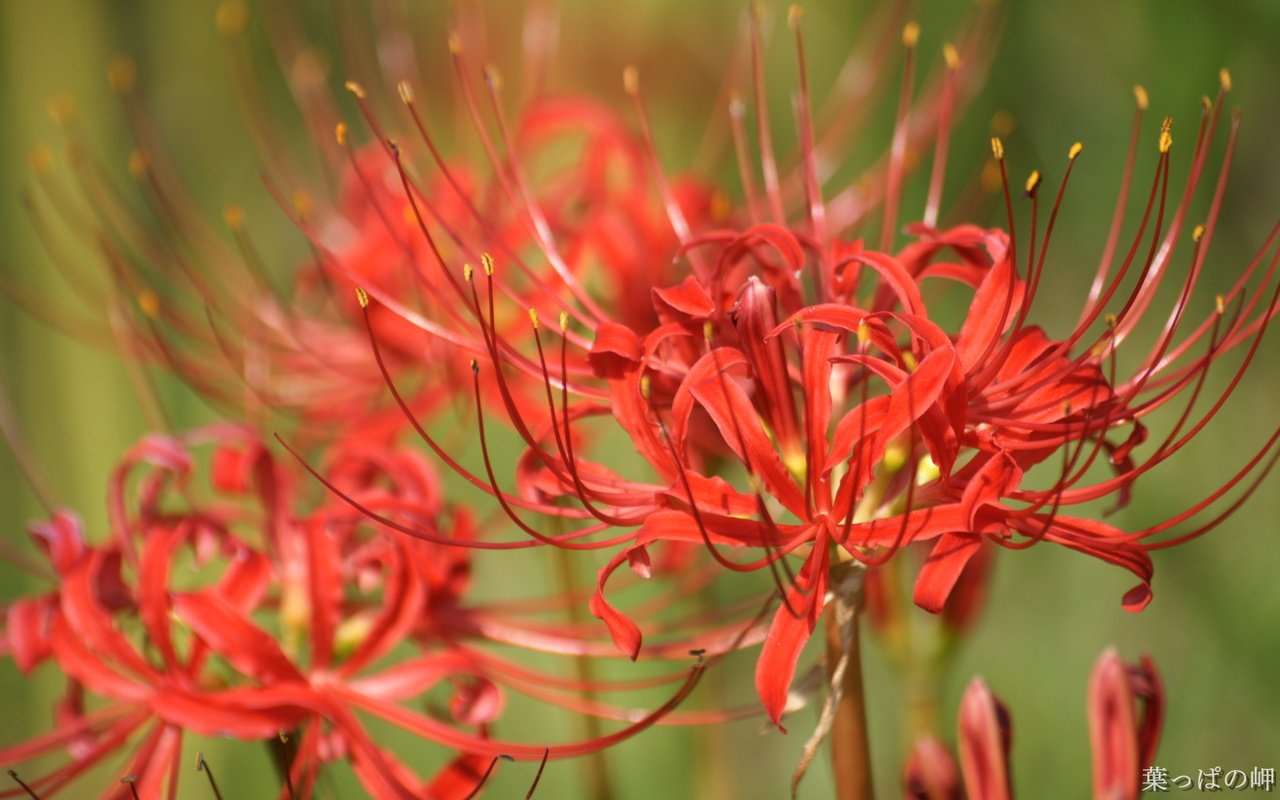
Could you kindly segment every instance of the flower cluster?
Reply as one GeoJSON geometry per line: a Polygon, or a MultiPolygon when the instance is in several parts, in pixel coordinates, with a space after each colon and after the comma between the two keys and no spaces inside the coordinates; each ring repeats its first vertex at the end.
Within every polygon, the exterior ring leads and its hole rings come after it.
{"type": "MultiPolygon", "coordinates": [[[[101,248],[116,289],[108,304],[109,334],[129,356],[169,368],[234,418],[276,414],[285,432],[270,442],[233,423],[142,440],[111,478],[109,535],[90,542],[67,512],[32,527],[58,588],[7,604],[3,647],[25,673],[49,661],[69,680],[54,733],[0,751],[6,765],[65,750],[68,763],[21,786],[50,794],[134,740],[127,770],[146,797],[175,792],[184,735],[284,741],[282,796],[311,796],[321,766],[345,760],[371,797],[472,797],[499,757],[533,761],[592,754],[655,724],[715,724],[760,711],[776,726],[820,693],[823,705],[791,787],[794,791],[821,740],[833,737],[840,796],[866,797],[870,783],[859,661],[861,615],[921,696],[936,697],[941,657],[922,654],[904,631],[914,605],[940,618],[939,642],[963,635],[979,612],[995,552],[1052,543],[1122,568],[1138,579],[1121,604],[1135,613],[1152,601],[1153,552],[1193,539],[1225,521],[1258,487],[1278,456],[1279,427],[1239,458],[1239,468],[1163,520],[1129,531],[1098,518],[1090,503],[1127,504],[1137,482],[1179,453],[1215,420],[1240,385],[1278,308],[1279,225],[1225,293],[1207,299],[1203,287],[1241,120],[1222,117],[1231,77],[1202,106],[1182,185],[1170,186],[1176,155],[1171,118],[1144,134],[1148,98],[1141,86],[1110,232],[1073,326],[1056,335],[1040,321],[1053,234],[1085,147],[1072,144],[1043,220],[1041,172],[1031,172],[1016,203],[1001,138],[980,161],[1002,199],[1002,222],[984,225],[965,201],[942,217],[952,123],[981,74],[995,15],[984,7],[933,60],[921,57],[919,28],[892,5],[847,67],[901,77],[889,147],[848,189],[831,190],[836,164],[889,79],[843,86],[823,109],[809,90],[800,9],[787,15],[797,54],[796,152],[776,153],[763,71],[763,10],[747,14],[742,77],[731,71],[723,88],[740,192],[663,168],[638,68],[622,74],[635,124],[596,100],[531,91],[512,117],[495,67],[477,68],[464,24],[446,40],[457,103],[484,163],[447,156],[407,39],[386,33],[377,44],[383,72],[344,85],[361,121],[344,120],[313,45],[288,15],[262,15],[324,169],[309,179],[292,159],[243,58],[248,8],[233,0],[219,9],[266,163],[265,184],[310,250],[283,288],[265,266],[240,208],[226,211],[233,247],[205,228],[154,139],[129,60],[109,70],[139,138],[129,166],[149,207],[138,213],[112,207],[101,248]],[[555,594],[491,603],[471,580],[473,558],[514,564],[536,548],[565,558],[555,594]],[[510,691],[589,719],[582,741],[519,743],[496,735],[510,691]],[[753,708],[677,709],[721,657],[758,644],[753,708]],[[451,759],[429,778],[375,738],[370,718],[442,746],[451,759]],[[698,662],[618,682],[594,677],[594,658],[698,662]],[[903,206],[904,185],[930,149],[928,186],[919,220],[903,206]],[[607,692],[664,691],[650,711],[629,710],[600,699],[607,692]],[[572,676],[528,667],[511,648],[559,654],[572,676]],[[827,657],[800,678],[804,649],[825,617],[827,657]],[[1153,174],[1136,222],[1128,209],[1134,176],[1148,163],[1153,174]],[[489,519],[446,495],[471,489],[491,498],[489,519]],[[577,585],[575,557],[596,555],[594,588],[577,585]],[[1210,151],[1225,126],[1226,148],[1211,191],[1210,151]],[[1159,313],[1155,338],[1135,353],[1134,334],[1159,313]],[[738,601],[710,601],[712,582],[733,584],[738,601]],[[437,477],[431,458],[456,474],[458,489],[437,477]],[[401,443],[416,433],[430,456],[401,443]],[[958,324],[938,308],[966,308],[958,324]]],[[[958,772],[929,703],[908,710],[915,746],[904,774],[909,797],[1010,797],[1008,714],[979,681],[960,706],[958,772]]],[[[1097,797],[1131,797],[1154,756],[1164,698],[1152,663],[1127,668],[1110,650],[1098,663],[1089,693],[1097,797]]],[[[548,51],[546,8],[531,3],[524,77],[535,78],[548,51]]],[[[79,145],[73,163],[93,203],[121,194],[79,145]]],[[[46,184],[53,211],[74,228],[78,222],[46,184]]]]}

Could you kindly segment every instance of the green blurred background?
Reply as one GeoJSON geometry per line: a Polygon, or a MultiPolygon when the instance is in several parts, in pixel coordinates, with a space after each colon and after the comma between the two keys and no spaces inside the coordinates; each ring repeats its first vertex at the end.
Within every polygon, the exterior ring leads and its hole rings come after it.
{"type": "MultiPolygon", "coordinates": [[[[1090,666],[1104,646],[1115,644],[1128,659],[1149,652],[1162,670],[1170,703],[1158,763],[1176,773],[1280,765],[1280,593],[1275,521],[1280,514],[1273,477],[1244,510],[1210,536],[1156,556],[1155,601],[1138,617],[1122,612],[1118,599],[1132,579],[1100,563],[1048,546],[1000,558],[988,609],[950,677],[943,709],[953,709],[968,678],[981,673],[1013,711],[1015,782],[1021,797],[1084,797],[1089,789],[1089,754],[1083,699],[1090,666]]],[[[1012,113],[1017,129],[1005,141],[1015,179],[1038,166],[1054,186],[1068,145],[1079,138],[1086,144],[1055,239],[1041,312],[1062,330],[1079,306],[1106,231],[1131,119],[1131,84],[1145,83],[1153,102],[1147,137],[1154,144],[1154,119],[1172,113],[1182,149],[1173,179],[1184,175],[1199,96],[1216,92],[1218,67],[1230,67],[1236,87],[1229,101],[1245,110],[1235,166],[1206,282],[1226,288],[1280,215],[1280,161],[1273,133],[1280,128],[1280,6],[1270,0],[1078,0],[1009,4],[986,86],[960,123],[953,150],[952,189],[985,154],[988,121],[998,109],[1012,113]]],[[[231,201],[244,205],[270,252],[286,265],[304,252],[263,191],[230,78],[226,48],[213,29],[214,3],[203,0],[45,0],[0,3],[0,255],[5,279],[58,302],[68,289],[54,276],[18,200],[32,145],[63,141],[46,110],[49,98],[68,91],[94,152],[123,176],[130,141],[104,72],[112,54],[130,52],[140,64],[140,89],[194,195],[213,218],[231,201]]],[[[625,110],[617,76],[625,63],[639,62],[664,161],[672,170],[686,167],[739,34],[743,3],[653,1],[603,4],[564,0],[562,44],[551,74],[552,88],[592,90],[625,110]]],[[[0,373],[32,450],[52,478],[57,498],[101,530],[106,477],[119,453],[145,430],[124,370],[107,351],[84,346],[0,301],[0,373]]],[[[786,738],[754,720],[733,725],[716,746],[689,730],[656,729],[608,753],[618,797],[781,797],[813,716],[798,713],[786,738]],[[719,748],[725,767],[717,789],[706,783],[707,752],[719,748]]],[[[1223,482],[1280,419],[1275,344],[1268,343],[1228,411],[1175,460],[1139,484],[1133,505],[1117,517],[1128,528],[1156,522],[1223,482]]],[[[822,97],[866,13],[867,2],[808,3],[805,20],[815,92],[822,97]]],[[[904,753],[895,722],[896,685],[874,645],[866,666],[880,795],[898,795],[897,769],[904,753]]],[[[22,681],[7,663],[0,674],[5,701],[5,743],[46,728],[54,675],[22,681]]],[[[228,796],[268,796],[275,784],[263,754],[235,743],[192,743],[218,759],[228,796]]],[[[0,456],[0,535],[25,547],[24,524],[41,512],[7,452],[0,456]]],[[[774,31],[767,55],[776,129],[784,146],[792,142],[787,99],[795,75],[789,38],[774,31]]],[[[923,26],[922,51],[930,60],[968,9],[960,2],[922,2],[914,9],[923,26]]],[[[573,736],[572,725],[519,706],[500,731],[525,740],[573,736]]],[[[161,379],[160,393],[175,419],[185,424],[211,419],[213,413],[180,385],[161,379]]],[[[585,797],[574,763],[549,767],[540,797],[585,797]]],[[[446,31],[436,3],[421,11],[416,46],[443,54],[446,31]]],[[[737,661],[738,676],[712,675],[720,695],[751,703],[750,657],[737,661]]],[[[336,47],[329,4],[297,4],[320,42],[336,47]]],[[[520,767],[500,774],[489,796],[519,796],[532,772],[520,767]]],[[[0,567],[5,599],[36,588],[39,582],[8,566],[0,567]]],[[[801,796],[827,797],[831,781],[824,756],[807,777],[801,796]]],[[[881,124],[850,154],[854,162],[877,153],[888,132],[881,124]]],[[[496,32],[519,18],[495,0],[485,10],[496,32]]],[[[349,774],[339,773],[326,789],[332,797],[360,796],[349,774]]],[[[274,69],[260,36],[251,40],[264,75],[274,69]]],[[[188,771],[181,796],[204,797],[188,771]]],[[[1150,159],[1138,171],[1137,192],[1150,176],[1150,159]]],[[[779,28],[785,7],[767,3],[779,28]]],[[[904,208],[920,208],[917,186],[904,208]]]]}

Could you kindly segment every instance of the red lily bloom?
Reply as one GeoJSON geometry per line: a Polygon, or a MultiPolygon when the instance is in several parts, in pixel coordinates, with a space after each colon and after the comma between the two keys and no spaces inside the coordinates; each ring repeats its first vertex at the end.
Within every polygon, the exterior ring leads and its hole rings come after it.
{"type": "MultiPolygon", "coordinates": [[[[658,476],[655,482],[629,481],[577,453],[572,421],[607,412],[594,400],[571,407],[570,392],[591,395],[564,352],[573,336],[569,319],[562,315],[560,369],[549,363],[532,316],[550,423],[539,428],[521,423],[521,407],[501,376],[507,357],[496,336],[486,338],[506,412],[529,445],[517,482],[543,496],[576,497],[582,508],[570,511],[547,501],[505,497],[489,468],[488,487],[525,531],[544,543],[564,545],[613,526],[640,526],[634,536],[572,546],[597,547],[626,543],[603,570],[592,606],[622,651],[635,658],[641,643],[640,629],[603,597],[604,582],[623,563],[643,562],[653,544],[705,545],[716,562],[734,571],[773,570],[782,600],[759,661],[756,683],[769,715],[779,720],[800,649],[817,624],[833,559],[881,564],[910,541],[934,541],[916,582],[915,602],[932,612],[942,609],[971,559],[987,541],[1014,550],[1047,540],[1123,567],[1141,580],[1123,602],[1135,612],[1150,602],[1151,551],[1187,540],[1222,522],[1241,501],[1209,520],[1162,539],[1247,480],[1246,497],[1274,461],[1277,430],[1236,473],[1196,504],[1160,523],[1132,533],[1064,509],[1111,495],[1124,505],[1136,480],[1173,456],[1216,416],[1247,370],[1276,308],[1274,232],[1231,290],[1188,332],[1194,293],[1216,224],[1239,119],[1234,118],[1209,218],[1186,237],[1188,211],[1203,174],[1228,82],[1217,100],[1204,108],[1185,186],[1166,225],[1172,134],[1167,120],[1159,132],[1155,176],[1135,238],[1113,275],[1114,236],[1109,242],[1077,326],[1060,340],[1029,323],[1067,180],[1083,147],[1074,145],[1039,247],[1038,172],[1027,181],[1032,220],[1030,242],[1019,244],[1005,182],[1010,229],[911,227],[917,241],[894,253],[868,250],[860,241],[821,238],[821,196],[809,194],[808,227],[794,230],[771,224],[683,239],[690,277],[653,295],[660,326],[644,334],[613,322],[599,324],[586,363],[608,385],[610,412],[658,476]],[[1116,376],[1116,354],[1143,317],[1187,238],[1193,241],[1185,279],[1158,339],[1127,378],[1116,376]],[[951,333],[932,320],[920,284],[933,278],[972,288],[968,317],[951,333]],[[1246,350],[1226,390],[1199,416],[1192,413],[1209,368],[1235,349],[1246,350]],[[1134,455],[1147,438],[1146,416],[1179,397],[1188,405],[1161,443],[1141,462],[1134,455]],[[561,537],[545,536],[517,516],[514,509],[598,522],[561,537]],[[1061,460],[1058,478],[1042,488],[1024,485],[1028,470],[1053,457],[1061,460]],[[1116,476],[1090,483],[1089,468],[1103,458],[1116,476]],[[725,459],[740,466],[744,489],[726,481],[725,459]],[[721,551],[749,547],[761,555],[737,562],[721,551]],[[1119,287],[1133,272],[1138,278],[1125,297],[1119,287]]],[[[1127,164],[1114,230],[1122,224],[1136,148],[1127,164]]],[[[995,139],[993,149],[1003,176],[1003,145],[995,139]]]]}
{"type": "MultiPolygon", "coordinates": [[[[149,436],[127,454],[109,485],[111,537],[100,545],[87,545],[74,518],[64,513],[33,529],[59,582],[57,591],[9,603],[4,648],[25,672],[51,660],[71,682],[57,731],[0,751],[0,764],[10,765],[65,748],[71,758],[63,767],[25,782],[44,796],[63,789],[85,771],[137,739],[126,772],[146,797],[176,791],[181,743],[186,735],[227,736],[246,741],[273,739],[282,731],[296,731],[288,783],[304,796],[310,796],[318,771],[325,763],[346,759],[371,797],[469,797],[486,763],[499,754],[529,760],[545,758],[548,746],[499,741],[489,733],[505,702],[500,684],[574,710],[627,721],[623,728],[595,739],[556,745],[554,756],[565,757],[592,752],[656,723],[693,689],[702,667],[641,682],[595,684],[596,693],[677,683],[673,698],[656,710],[640,714],[574,698],[580,684],[524,668],[469,642],[486,626],[504,620],[509,631],[521,630],[521,615],[464,605],[470,557],[460,548],[373,533],[364,515],[337,498],[312,511],[297,512],[297,480],[244,428],[216,425],[177,438],[149,436]],[[361,715],[374,716],[460,753],[437,777],[423,780],[371,736],[361,715]],[[214,499],[200,502],[192,449],[216,441],[209,479],[214,499]],[[407,707],[421,697],[443,706],[432,716],[407,707]],[[385,657],[408,642],[413,652],[388,664],[385,657]]],[[[365,509],[394,510],[450,542],[468,541],[476,532],[466,513],[443,505],[434,473],[419,456],[370,447],[336,450],[322,477],[365,509]]]]}

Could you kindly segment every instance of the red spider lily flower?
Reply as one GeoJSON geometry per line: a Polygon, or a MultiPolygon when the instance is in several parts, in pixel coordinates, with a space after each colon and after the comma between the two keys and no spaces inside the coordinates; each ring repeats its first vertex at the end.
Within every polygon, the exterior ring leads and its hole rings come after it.
{"type": "MultiPolygon", "coordinates": [[[[127,453],[109,485],[110,538],[97,546],[86,543],[75,518],[62,513],[32,529],[58,582],[57,591],[7,604],[4,647],[25,672],[51,660],[70,682],[55,732],[0,750],[0,764],[11,765],[65,749],[71,759],[60,768],[25,782],[35,791],[51,796],[107,757],[131,746],[126,772],[145,797],[175,790],[182,740],[189,735],[270,741],[282,731],[296,732],[289,760],[289,786],[309,797],[321,767],[338,759],[347,761],[371,797],[470,797],[485,764],[498,755],[541,760],[548,747],[495,740],[489,731],[505,705],[502,685],[573,710],[626,721],[626,726],[591,740],[555,745],[556,757],[579,755],[608,746],[663,719],[694,687],[703,667],[620,686],[598,681],[595,693],[678,684],[671,698],[654,711],[638,712],[573,699],[581,684],[527,669],[477,647],[476,631],[498,619],[519,631],[521,615],[464,606],[470,564],[466,549],[371,532],[364,516],[336,498],[311,511],[298,512],[297,482],[246,429],[223,424],[176,437],[149,436],[127,453]],[[361,714],[378,718],[460,754],[440,774],[424,780],[371,735],[361,714]],[[213,499],[200,502],[194,449],[215,442],[208,481],[213,499]],[[437,709],[428,715],[407,706],[421,698],[437,709]],[[412,650],[388,662],[387,657],[407,644],[412,650]]],[[[466,513],[442,504],[436,476],[420,456],[371,447],[335,450],[323,476],[342,493],[368,509],[393,510],[455,543],[476,535],[466,513]]]]}
{"type": "MultiPolygon", "coordinates": [[[[685,242],[691,277],[653,295],[663,325],[644,336],[614,322],[598,326],[587,362],[610,389],[610,412],[660,477],[655,483],[630,482],[575,454],[570,419],[602,412],[594,402],[570,409],[568,380],[548,377],[547,406],[555,411],[552,380],[563,382],[559,426],[553,413],[550,436],[525,435],[530,451],[521,468],[536,471],[541,492],[575,497],[597,525],[580,529],[573,538],[618,525],[641,526],[601,572],[600,589],[618,566],[638,561],[654,543],[704,544],[718,563],[734,571],[773,570],[783,597],[757,668],[757,686],[770,717],[779,720],[801,646],[811,635],[822,607],[829,567],[838,558],[879,565],[911,541],[934,541],[916,582],[914,601],[929,611],[940,611],[983,542],[1018,550],[1046,540],[1123,567],[1141,580],[1123,601],[1134,612],[1150,602],[1151,551],[1186,541],[1221,523],[1257,486],[1274,461],[1277,430],[1234,473],[1190,508],[1133,533],[1065,509],[1109,496],[1124,505],[1136,480],[1169,459],[1212,422],[1249,368],[1276,307],[1274,231],[1231,289],[1192,325],[1195,291],[1215,228],[1239,122],[1235,116],[1208,218],[1188,236],[1188,212],[1202,178],[1229,82],[1224,78],[1219,98],[1203,108],[1186,183],[1168,216],[1172,131],[1167,120],[1158,136],[1155,175],[1133,243],[1113,271],[1117,237],[1110,238],[1077,327],[1059,340],[1029,322],[1067,180],[1083,147],[1073,146],[1043,237],[1037,244],[1039,173],[1027,181],[1032,220],[1030,241],[1018,241],[1005,181],[1010,230],[913,226],[916,242],[894,253],[868,250],[861,242],[812,238],[822,201],[811,194],[809,230],[760,224],[739,234],[715,233],[685,242]],[[1189,268],[1157,339],[1127,378],[1116,375],[1117,353],[1144,316],[1187,240],[1189,268]],[[968,318],[950,333],[931,319],[920,285],[931,278],[972,288],[968,318]],[[1245,351],[1224,391],[1203,412],[1193,413],[1210,368],[1239,349],[1245,351]],[[1139,461],[1149,414],[1181,398],[1186,407],[1155,450],[1139,461]],[[1057,479],[1044,488],[1026,485],[1024,475],[1052,457],[1061,461],[1057,479]],[[1239,486],[1244,494],[1206,522],[1189,522],[1239,486]],[[745,475],[745,491],[726,481],[725,459],[745,475]],[[1108,461],[1116,476],[1093,481],[1089,468],[1108,461]],[[735,561],[722,550],[753,548],[759,557],[735,561]]],[[[590,604],[623,651],[634,658],[641,645],[640,629],[600,594],[590,604]]],[[[519,407],[508,395],[503,404],[519,429],[519,407]]],[[[546,502],[522,508],[566,517],[546,502]]],[[[1112,229],[1120,229],[1126,204],[1123,191],[1112,229]]],[[[1121,182],[1127,187],[1137,157],[1134,149],[1121,182]]],[[[1004,175],[1003,145],[996,139],[993,151],[1004,175]]],[[[552,375],[538,339],[540,369],[552,375]]]]}
{"type": "MultiPolygon", "coordinates": [[[[485,475],[466,469],[419,424],[395,384],[376,330],[382,307],[396,309],[395,299],[359,290],[377,359],[396,398],[428,445],[467,480],[492,494],[531,542],[592,550],[628,542],[601,572],[600,585],[624,562],[644,574],[650,544],[753,546],[771,551],[765,559],[736,569],[777,568],[783,554],[801,548],[813,553],[786,594],[786,614],[801,619],[805,632],[777,621],[761,662],[761,690],[773,718],[778,719],[795,658],[821,612],[826,580],[825,547],[839,532],[828,523],[831,500],[795,485],[788,469],[823,474],[823,458],[810,446],[832,404],[812,391],[808,405],[796,403],[778,325],[788,315],[803,312],[809,278],[800,270],[811,255],[817,262],[812,281],[821,297],[852,296],[858,287],[850,278],[864,258],[858,244],[815,245],[814,232],[797,233],[775,222],[759,222],[740,233],[725,229],[697,233],[661,170],[656,170],[658,187],[682,256],[693,273],[679,284],[652,289],[656,328],[638,331],[603,315],[570,284],[562,295],[528,294],[534,357],[501,326],[496,295],[515,296],[496,259],[482,255],[483,276],[468,264],[460,282],[450,275],[443,253],[438,259],[474,321],[471,335],[493,370],[472,361],[485,475]],[[612,413],[665,483],[632,482],[582,455],[581,434],[572,423],[612,413]],[[740,492],[688,462],[735,456],[786,512],[808,520],[798,525],[766,521],[762,527],[745,523],[721,540],[721,517],[704,524],[701,507],[715,508],[725,519],[768,511],[762,494],[740,492]],[[518,494],[501,489],[489,461],[484,409],[497,403],[528,448],[517,473],[518,494]],[[544,349],[540,310],[549,298],[559,303],[559,359],[544,349]],[[531,513],[583,521],[583,526],[569,533],[546,533],[525,517],[531,513]],[[616,526],[643,526],[638,534],[599,540],[586,538],[616,526]],[[759,404],[765,426],[738,423],[754,402],[759,404]],[[729,370],[755,371],[752,396],[729,370]],[[581,501],[581,509],[566,509],[557,498],[567,495],[581,501]],[[580,324],[592,331],[593,342],[577,333],[580,324]],[[569,357],[570,346],[587,353],[569,357]],[[571,409],[570,394],[582,401],[571,409]]],[[[918,29],[908,25],[906,80],[884,195],[887,219],[896,219],[896,189],[906,169],[900,143],[936,124],[946,130],[960,85],[961,57],[952,47],[934,89],[913,113],[911,89],[918,29]]],[[[812,220],[826,220],[820,235],[847,227],[859,218],[829,214],[816,189],[820,147],[802,122],[803,156],[792,196],[782,191],[770,147],[761,142],[761,164],[773,217],[792,202],[802,202],[812,220]]],[[[615,643],[634,659],[640,648],[639,628],[598,593],[591,601],[591,612],[605,620],[615,643]]],[[[806,367],[813,382],[835,372],[823,359],[837,357],[840,337],[833,334],[814,347],[806,367]]],[[[623,81],[636,101],[648,148],[653,148],[634,70],[623,81]]],[[[420,213],[423,237],[431,243],[434,215],[420,213]]],[[[960,241],[973,230],[956,233],[957,247],[968,254],[984,244],[960,241]]],[[[982,37],[979,24],[962,50],[968,55],[982,37]]],[[[416,212],[418,193],[406,175],[406,193],[416,212]]],[[[802,71],[801,95],[807,121],[808,93],[802,71]]],[[[946,148],[941,147],[935,172],[939,181],[946,148]]],[[[993,247],[1004,247],[995,233],[987,236],[993,247]]],[[[893,297],[876,300],[888,313],[893,297]]],[[[377,119],[365,112],[376,132],[377,119]]]]}
{"type": "Polygon", "coordinates": [[[1088,693],[1089,724],[1093,758],[1093,789],[1095,797],[1120,800],[1139,797],[1142,771],[1153,763],[1162,726],[1164,697],[1158,674],[1150,658],[1144,656],[1140,664],[1131,666],[1124,663],[1113,649],[1109,649],[1100,656],[1091,676],[1088,693]]]}

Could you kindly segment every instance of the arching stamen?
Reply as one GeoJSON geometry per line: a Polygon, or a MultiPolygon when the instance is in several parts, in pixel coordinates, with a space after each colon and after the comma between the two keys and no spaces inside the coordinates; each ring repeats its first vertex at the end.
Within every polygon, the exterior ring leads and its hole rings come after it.
{"type": "MultiPolygon", "coordinates": [[[[197,756],[196,766],[197,772],[203,772],[206,776],[210,787],[216,799],[217,800],[224,800],[220,791],[211,768],[201,751],[197,756]]],[[[135,788],[134,793],[135,799],[137,796],[135,788]]]]}
{"type": "Polygon", "coordinates": [[[763,4],[757,0],[749,4],[752,80],[755,110],[756,130],[760,155],[760,163],[764,186],[773,222],[780,225],[785,224],[786,217],[781,194],[779,177],[772,139],[763,69],[762,17],[764,12],[763,4]]]}
{"type": "Polygon", "coordinates": [[[8,776],[22,788],[31,799],[36,800],[40,800],[39,795],[37,795],[33,789],[19,777],[18,773],[14,769],[9,769],[7,772],[8,776]]]}
{"type": "Polygon", "coordinates": [[[493,757],[485,771],[478,782],[466,796],[465,800],[472,800],[477,797],[495,768],[499,760],[504,760],[510,762],[515,761],[512,756],[504,754],[500,754],[493,757]]]}
{"type": "Polygon", "coordinates": [[[943,49],[943,53],[946,70],[943,77],[943,85],[938,114],[938,128],[933,163],[923,218],[923,222],[927,227],[934,228],[937,224],[948,155],[957,86],[961,64],[960,56],[954,45],[948,42],[943,49]]]}
{"type": "Polygon", "coordinates": [[[883,221],[880,240],[880,251],[887,253],[892,253],[897,224],[898,209],[902,183],[906,167],[905,161],[909,129],[909,120],[914,83],[915,62],[920,29],[918,23],[910,22],[903,28],[902,39],[905,52],[902,84],[889,157],[883,221]]]}

